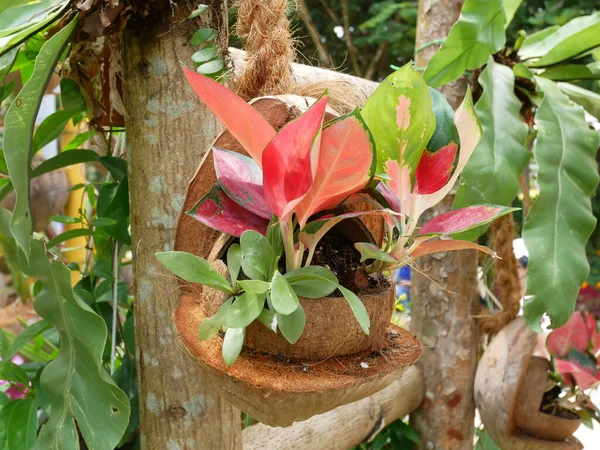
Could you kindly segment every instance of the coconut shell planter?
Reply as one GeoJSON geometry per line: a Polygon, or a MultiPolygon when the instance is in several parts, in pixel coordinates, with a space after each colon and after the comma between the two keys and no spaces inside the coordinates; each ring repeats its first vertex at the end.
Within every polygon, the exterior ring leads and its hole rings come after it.
{"type": "Polygon", "coordinates": [[[550,366],[549,360],[532,355],[537,341],[537,334],[528,327],[520,316],[503,329],[492,341],[486,350],[479,364],[475,381],[475,401],[486,429],[499,447],[513,450],[550,450],[557,449],[574,450],[583,448],[580,442],[572,436],[582,422],[578,418],[544,413],[541,409],[550,366]]]}
{"type": "Polygon", "coordinates": [[[420,213],[440,201],[451,189],[482,134],[469,96],[455,114],[438,92],[429,90],[419,74],[409,65],[387,78],[363,108],[341,117],[326,105],[327,98],[314,99],[287,95],[255,99],[249,105],[221,85],[193,72],[185,71],[191,87],[227,127],[206,154],[190,184],[178,224],[175,251],[156,254],[165,267],[183,279],[174,319],[185,347],[235,406],[264,424],[283,427],[371,395],[397,380],[422,354],[422,346],[409,332],[390,323],[395,301],[393,286],[385,275],[422,255],[434,252],[473,248],[492,253],[487,248],[468,242],[439,238],[491,221],[512,209],[488,205],[468,207],[438,216],[417,229],[420,213]]]}

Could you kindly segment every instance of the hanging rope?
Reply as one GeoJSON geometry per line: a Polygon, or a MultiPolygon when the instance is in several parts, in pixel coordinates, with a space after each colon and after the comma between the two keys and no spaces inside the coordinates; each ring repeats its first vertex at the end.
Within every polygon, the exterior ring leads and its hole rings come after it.
{"type": "Polygon", "coordinates": [[[495,284],[500,290],[499,297],[503,310],[495,315],[485,314],[478,316],[481,331],[487,334],[493,335],[497,333],[516,317],[519,311],[520,307],[521,290],[518,272],[518,263],[515,257],[513,249],[513,243],[515,228],[512,214],[508,214],[493,222],[491,226],[491,230],[494,237],[494,250],[501,259],[497,259],[495,263],[495,284]]]}

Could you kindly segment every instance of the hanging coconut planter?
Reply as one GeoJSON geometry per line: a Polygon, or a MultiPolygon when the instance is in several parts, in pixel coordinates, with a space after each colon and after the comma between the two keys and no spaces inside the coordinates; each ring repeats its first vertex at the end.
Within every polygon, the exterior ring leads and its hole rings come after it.
{"type": "MultiPolygon", "coordinates": [[[[367,336],[357,322],[346,299],[341,297],[299,298],[306,317],[306,324],[300,339],[293,345],[257,321],[247,327],[243,350],[233,365],[225,365],[222,354],[223,338],[220,334],[209,340],[199,340],[198,330],[203,318],[213,316],[228,295],[214,289],[195,284],[183,284],[174,318],[185,348],[235,406],[263,423],[274,426],[285,426],[368,396],[382,389],[400,377],[422,354],[422,346],[410,333],[389,323],[394,305],[394,296],[391,284],[383,282],[380,286],[358,293],[370,318],[371,332],[367,336]]],[[[217,180],[213,164],[213,153],[208,151],[189,187],[178,226],[175,248],[205,258],[219,273],[226,274],[227,270],[222,260],[233,240],[232,236],[214,231],[186,214],[211,188],[217,180]]],[[[252,102],[254,108],[277,130],[304,111],[314,100],[293,96],[261,98],[252,102]]],[[[338,233],[352,235],[363,234],[362,240],[381,243],[384,223],[376,218],[347,219],[338,233]]],[[[214,147],[244,154],[244,149],[227,130],[216,140],[214,147]]],[[[325,120],[333,118],[336,112],[328,110],[325,120]]]]}
{"type": "Polygon", "coordinates": [[[579,420],[545,413],[540,410],[546,385],[548,380],[549,361],[532,355],[537,341],[537,334],[528,327],[521,316],[514,320],[495,336],[483,355],[479,364],[475,381],[475,400],[483,423],[496,444],[502,449],[521,450],[574,450],[584,448],[572,434],[580,424],[579,420]]]}

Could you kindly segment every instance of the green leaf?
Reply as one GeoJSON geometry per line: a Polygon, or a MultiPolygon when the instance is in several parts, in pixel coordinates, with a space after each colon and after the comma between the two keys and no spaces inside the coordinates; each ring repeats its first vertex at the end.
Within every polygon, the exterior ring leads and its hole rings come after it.
{"type": "Polygon", "coordinates": [[[531,297],[524,303],[524,317],[532,328],[539,329],[542,316],[547,313],[554,328],[564,325],[573,313],[576,299],[582,283],[586,280],[589,270],[585,249],[589,237],[595,228],[596,220],[592,211],[590,196],[594,193],[599,180],[595,156],[599,143],[597,132],[589,129],[581,107],[572,106],[567,98],[552,81],[538,77],[537,83],[544,96],[535,118],[538,130],[534,153],[539,168],[538,183],[541,191],[530,211],[524,226],[523,235],[529,254],[529,264],[527,274],[527,290],[531,297]]]}
{"type": "Polygon", "coordinates": [[[208,9],[208,6],[203,4],[200,4],[188,17],[188,19],[192,19],[197,17],[203,13],[208,9]]]}
{"type": "Polygon", "coordinates": [[[555,25],[548,27],[541,30],[537,31],[526,37],[518,53],[526,52],[528,47],[530,47],[540,42],[558,30],[561,27],[558,25],[555,25]]]}
{"type": "Polygon", "coordinates": [[[577,17],[536,43],[520,48],[519,55],[522,60],[530,60],[534,58],[540,58],[534,61],[529,61],[527,64],[532,67],[543,67],[552,65],[576,56],[600,45],[600,11],[590,15],[581,17],[577,17]]]}
{"type": "Polygon", "coordinates": [[[277,326],[276,313],[270,309],[264,308],[258,318],[259,321],[267,328],[274,332],[278,331],[277,330],[277,326]]]}
{"type": "Polygon", "coordinates": [[[299,301],[298,297],[286,279],[281,274],[278,270],[276,270],[271,281],[271,289],[270,298],[274,309],[278,314],[288,315],[295,311],[299,305],[299,301]]]}
{"type": "Polygon", "coordinates": [[[48,322],[44,320],[40,320],[24,329],[14,340],[9,346],[6,352],[3,356],[3,360],[9,360],[16,354],[20,351],[22,347],[30,341],[43,333],[47,330],[52,328],[48,322]]]}
{"type": "Polygon", "coordinates": [[[196,63],[203,63],[209,61],[213,59],[217,56],[217,48],[215,44],[211,44],[196,52],[191,56],[192,61],[196,63]]]}
{"type": "Polygon", "coordinates": [[[497,52],[504,46],[506,39],[504,28],[505,24],[505,15],[502,0],[466,0],[462,8],[460,17],[454,25],[439,51],[431,58],[423,76],[431,87],[439,87],[456,79],[462,75],[466,69],[472,69],[479,68],[487,62],[489,55],[497,52]]]}
{"type": "Polygon", "coordinates": [[[207,318],[203,319],[200,325],[199,330],[199,336],[201,340],[207,340],[215,337],[224,325],[227,314],[233,302],[233,298],[231,297],[222,304],[219,307],[217,311],[214,316],[207,318]]]}
{"type": "Polygon", "coordinates": [[[567,64],[550,67],[540,74],[540,76],[556,81],[566,81],[589,80],[595,80],[600,79],[600,62],[596,62],[587,65],[579,64],[567,64]]]}
{"type": "Polygon", "coordinates": [[[97,161],[98,157],[97,153],[91,150],[78,149],[74,150],[63,151],[57,155],[44,161],[38,166],[32,170],[30,176],[34,178],[55,170],[77,164],[97,161]]]}
{"type": "Polygon", "coordinates": [[[173,251],[169,252],[164,252],[156,253],[157,259],[170,271],[177,276],[187,281],[201,284],[229,293],[233,293],[231,286],[225,277],[217,272],[206,260],[190,253],[178,251],[173,251]]]}
{"type": "Polygon", "coordinates": [[[369,335],[370,329],[370,320],[366,309],[360,298],[356,296],[353,292],[346,288],[338,284],[338,288],[348,302],[358,322],[365,334],[369,335]]]}
{"type": "Polygon", "coordinates": [[[282,334],[291,345],[295,344],[300,337],[305,327],[306,321],[305,313],[301,305],[295,311],[288,315],[276,314],[278,327],[282,334]]]}
{"type": "Polygon", "coordinates": [[[240,296],[235,298],[235,300],[229,309],[226,316],[225,325],[230,328],[244,328],[249,325],[259,316],[263,309],[265,300],[265,294],[251,294],[246,292],[240,296]]]}
{"type": "Polygon", "coordinates": [[[127,397],[115,384],[101,364],[107,336],[105,321],[73,294],[70,271],[59,261],[47,259],[44,244],[31,238],[31,264],[23,270],[27,275],[43,281],[43,289],[37,296],[34,304],[37,313],[58,331],[60,338],[60,351],[57,357],[44,367],[40,380],[43,390],[47,393],[51,408],[49,420],[42,426],[35,446],[36,450],[49,449],[69,449],[78,447],[78,438],[75,421],[88,447],[100,450],[112,450],[120,440],[127,427],[130,409],[127,397]]]}
{"type": "MultiPolygon", "coordinates": [[[[27,26],[14,28],[10,25],[10,34],[0,34],[0,55],[5,53],[14,48],[45,27],[60,16],[69,4],[68,0],[59,1],[51,0],[47,0],[39,3],[45,10],[42,14],[34,10],[30,11],[29,18],[27,22],[27,26]]],[[[7,11],[3,8],[11,8],[15,6],[15,0],[11,2],[7,2],[2,6],[0,6],[0,14],[4,17],[12,12],[9,10],[7,11]]],[[[0,30],[8,31],[5,27],[0,27],[0,30]]],[[[16,0],[26,7],[20,0],[16,0]]]]}
{"type": "MultiPolygon", "coordinates": [[[[530,152],[524,147],[528,134],[528,127],[520,118],[521,103],[514,94],[514,76],[511,69],[495,62],[491,55],[486,68],[480,75],[479,81],[483,89],[483,94],[475,107],[483,132],[482,138],[479,142],[461,174],[453,209],[480,204],[492,204],[509,206],[519,190],[519,177],[530,158],[530,152]]],[[[485,232],[489,224],[454,236],[462,240],[473,240],[485,232]]]]}
{"type": "Polygon", "coordinates": [[[208,75],[216,73],[222,70],[224,66],[222,58],[217,58],[202,64],[197,68],[197,72],[204,75],[208,75]]]}
{"type": "Polygon", "coordinates": [[[222,350],[222,354],[224,362],[228,365],[232,365],[240,354],[243,345],[245,330],[244,328],[228,328],[225,334],[222,350]]]}
{"type": "Polygon", "coordinates": [[[117,157],[108,156],[104,156],[98,158],[104,167],[110,172],[114,179],[118,181],[122,181],[127,175],[127,163],[124,159],[117,157]]]}
{"type": "Polygon", "coordinates": [[[273,269],[277,268],[277,266],[279,259],[283,253],[283,239],[281,234],[280,227],[277,225],[278,219],[277,217],[273,217],[269,223],[267,228],[266,237],[273,251],[274,257],[273,265],[273,269]]]}
{"type": "Polygon", "coordinates": [[[229,248],[227,252],[227,264],[231,281],[232,286],[236,285],[238,277],[242,262],[242,255],[241,248],[239,244],[232,244],[229,248]]]}
{"type": "Polygon", "coordinates": [[[85,111],[85,102],[82,95],[80,86],[73,80],[68,78],[63,78],[60,82],[61,101],[63,109],[68,110],[72,110],[76,111],[81,112],[85,111]]]}
{"type": "Polygon", "coordinates": [[[523,1],[524,0],[503,0],[503,4],[505,17],[505,28],[508,28],[516,12],[523,1]]]}
{"type": "Polygon", "coordinates": [[[325,267],[319,266],[308,266],[286,273],[284,276],[298,296],[309,298],[319,298],[326,297],[336,290],[338,282],[337,277],[331,271],[325,267]]]}
{"type": "Polygon", "coordinates": [[[8,74],[12,67],[18,52],[18,48],[14,48],[14,49],[0,56],[0,81],[3,81],[5,76],[8,74]]]}
{"type": "Polygon", "coordinates": [[[106,227],[113,226],[117,224],[117,221],[113,219],[105,217],[100,217],[93,220],[92,225],[95,227],[106,227]]]}
{"type": "Polygon", "coordinates": [[[26,386],[29,382],[29,379],[25,370],[18,365],[13,363],[10,361],[2,361],[0,364],[0,373],[1,379],[13,383],[19,383],[26,386]]]}
{"type": "Polygon", "coordinates": [[[570,99],[583,107],[587,112],[591,114],[599,120],[600,120],[600,95],[591,91],[569,83],[558,82],[557,84],[561,91],[567,95],[570,99]]]}
{"type": "Polygon", "coordinates": [[[190,44],[193,46],[198,46],[208,41],[212,41],[216,38],[217,34],[216,30],[209,28],[200,28],[193,34],[190,40],[190,44]]]}
{"type": "Polygon", "coordinates": [[[35,442],[37,433],[37,403],[34,397],[24,399],[11,401],[0,409],[0,422],[4,423],[6,427],[6,433],[0,441],[1,448],[8,450],[28,450],[32,448],[35,442]]]}
{"type": "Polygon", "coordinates": [[[243,281],[238,281],[237,285],[242,288],[246,292],[252,294],[263,294],[267,292],[270,287],[270,283],[265,281],[257,280],[241,280],[243,281]]]}
{"type": "Polygon", "coordinates": [[[75,115],[81,112],[78,110],[60,110],[46,117],[36,130],[32,146],[33,153],[35,153],[43,147],[58,138],[63,131],[65,127],[75,115]]]}
{"type": "Polygon", "coordinates": [[[62,233],[56,236],[47,243],[47,248],[51,249],[51,248],[55,247],[59,244],[66,241],[77,237],[88,236],[92,236],[92,230],[88,228],[79,228],[71,230],[62,233]]]}
{"type": "Polygon", "coordinates": [[[50,217],[50,221],[66,224],[70,224],[81,223],[81,219],[77,217],[68,216],[60,215],[54,215],[50,217]]]}
{"type": "Polygon", "coordinates": [[[253,230],[246,230],[240,238],[240,244],[242,252],[242,268],[244,272],[249,278],[263,280],[269,277],[272,269],[274,256],[273,251],[267,239],[259,233],[253,230]]]}
{"type": "Polygon", "coordinates": [[[9,346],[9,342],[3,329],[0,329],[0,356],[5,362],[7,359],[6,354],[8,350],[9,346]]]}
{"type": "Polygon", "coordinates": [[[426,146],[435,130],[435,117],[432,110],[432,101],[426,84],[420,74],[409,63],[403,67],[389,76],[378,86],[361,111],[362,116],[374,139],[377,151],[377,173],[389,173],[397,164],[401,169],[406,165],[412,172],[416,167],[426,146]]]}
{"type": "MultiPolygon", "coordinates": [[[[7,111],[5,119],[4,140],[4,146],[5,156],[11,179],[15,187],[16,201],[12,216],[11,231],[18,244],[23,249],[26,259],[30,255],[29,238],[32,232],[32,220],[29,202],[30,186],[29,180],[30,160],[33,147],[32,136],[36,118],[44,92],[56,65],[78,23],[76,18],[44,44],[36,60],[36,65],[32,76],[22,89],[7,111]]],[[[0,49],[2,44],[0,38],[0,49]]]]}

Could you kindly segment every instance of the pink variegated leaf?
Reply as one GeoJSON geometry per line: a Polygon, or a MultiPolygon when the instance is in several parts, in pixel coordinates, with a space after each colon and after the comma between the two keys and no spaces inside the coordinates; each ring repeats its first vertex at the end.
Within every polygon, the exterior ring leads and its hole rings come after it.
{"type": "Polygon", "coordinates": [[[400,201],[398,197],[390,190],[390,188],[383,183],[380,182],[375,189],[382,195],[389,205],[391,209],[399,213],[400,213],[401,209],[400,201]]]}
{"type": "Polygon", "coordinates": [[[245,230],[253,230],[265,235],[268,224],[268,220],[258,216],[239,205],[228,197],[217,183],[215,184],[207,194],[201,198],[197,205],[193,208],[187,214],[202,223],[216,230],[239,237],[245,230]]]}
{"type": "Polygon", "coordinates": [[[400,166],[396,160],[388,160],[385,167],[387,177],[389,178],[383,181],[388,186],[389,190],[397,199],[394,203],[398,204],[398,212],[402,211],[402,207],[406,211],[411,211],[411,180],[409,166],[400,166]]]}
{"type": "Polygon", "coordinates": [[[299,240],[308,248],[314,248],[327,232],[341,221],[350,218],[354,218],[366,215],[390,215],[394,216],[398,213],[388,209],[384,209],[382,210],[366,211],[345,213],[337,216],[329,215],[322,217],[317,220],[308,223],[299,233],[299,240]]]}
{"type": "Polygon", "coordinates": [[[549,352],[555,357],[559,358],[566,357],[572,348],[580,352],[585,352],[590,342],[591,336],[590,330],[587,321],[580,311],[576,311],[565,325],[552,331],[548,338],[547,344],[549,352]]]}
{"type": "Polygon", "coordinates": [[[482,130],[473,106],[470,90],[469,89],[462,103],[455,113],[455,123],[460,139],[460,149],[458,159],[455,170],[446,184],[442,188],[431,194],[420,194],[414,195],[413,215],[418,218],[424,211],[440,202],[451,190],[468,161],[471,155],[482,135],[482,130]]]}
{"type": "Polygon", "coordinates": [[[586,369],[577,363],[560,359],[555,359],[555,363],[556,369],[563,377],[568,378],[567,376],[571,376],[575,382],[583,391],[596,386],[600,381],[599,377],[593,375],[591,369],[586,369]]]}
{"type": "Polygon", "coordinates": [[[398,259],[388,253],[381,250],[377,245],[370,243],[355,243],[354,245],[356,249],[360,252],[361,256],[361,262],[365,261],[369,259],[373,259],[390,263],[399,263],[398,259]]]}
{"type": "Polygon", "coordinates": [[[253,159],[237,153],[213,147],[214,165],[219,184],[227,196],[246,209],[263,218],[269,219],[273,216],[264,198],[263,179],[262,171],[253,159]]]}
{"type": "Polygon", "coordinates": [[[372,173],[375,167],[375,153],[373,141],[359,112],[355,110],[354,112],[328,124],[322,131],[319,157],[317,168],[311,188],[296,208],[296,212],[301,228],[305,225],[309,217],[317,212],[335,207],[351,194],[361,189],[370,181],[372,173]]]}
{"type": "Polygon", "coordinates": [[[600,332],[594,332],[591,339],[592,350],[591,351],[594,356],[596,358],[600,357],[600,332]]]}
{"type": "Polygon", "coordinates": [[[473,242],[458,240],[436,240],[434,241],[426,241],[419,244],[410,254],[411,259],[415,259],[425,255],[442,252],[471,249],[474,249],[488,254],[492,256],[497,256],[492,250],[487,247],[472,243],[473,242]]]}
{"type": "Polygon", "coordinates": [[[493,205],[477,205],[454,210],[437,216],[423,225],[419,232],[419,235],[448,235],[465,231],[480,225],[486,224],[501,216],[509,213],[515,210],[515,208],[493,205]]]}
{"type": "Polygon", "coordinates": [[[262,115],[257,112],[254,108],[221,84],[184,67],[184,73],[190,85],[203,102],[207,105],[256,162],[261,165],[263,151],[276,134],[273,128],[262,115]]]}
{"type": "Polygon", "coordinates": [[[301,116],[285,125],[282,129],[269,144],[263,153],[262,160],[265,199],[271,211],[283,221],[293,212],[293,208],[303,199],[312,186],[318,161],[321,137],[321,130],[326,104],[326,97],[322,97],[301,116]]]}
{"type": "Polygon", "coordinates": [[[416,181],[414,191],[418,194],[431,194],[436,192],[445,186],[449,181],[458,149],[457,143],[452,142],[435,152],[429,152],[427,149],[422,155],[415,173],[416,181]]]}

